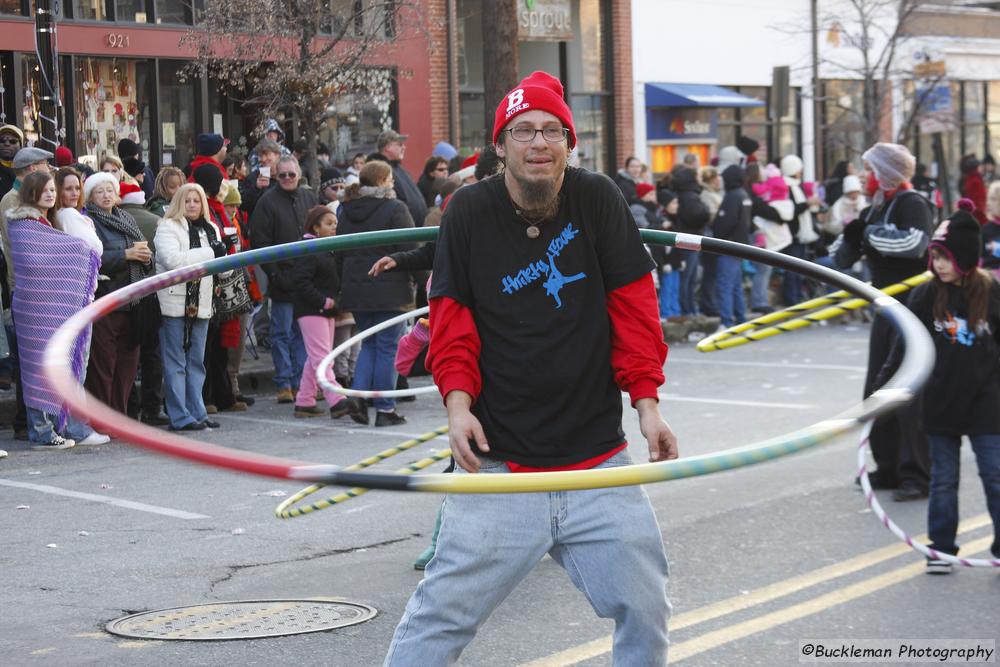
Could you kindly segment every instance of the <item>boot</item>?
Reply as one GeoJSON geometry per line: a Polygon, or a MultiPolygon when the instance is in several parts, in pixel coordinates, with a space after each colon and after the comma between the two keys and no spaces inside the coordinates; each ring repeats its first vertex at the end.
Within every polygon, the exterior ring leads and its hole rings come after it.
{"type": "Polygon", "coordinates": [[[436,521],[434,529],[432,533],[430,545],[420,554],[413,564],[414,569],[422,571],[426,568],[426,566],[433,557],[436,551],[437,541],[441,526],[442,518],[442,511],[439,506],[436,517],[436,521]]]}

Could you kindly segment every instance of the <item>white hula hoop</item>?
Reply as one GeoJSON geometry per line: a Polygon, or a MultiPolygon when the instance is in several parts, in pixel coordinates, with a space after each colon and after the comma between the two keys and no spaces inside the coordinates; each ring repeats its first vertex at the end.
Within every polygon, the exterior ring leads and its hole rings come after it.
{"type": "Polygon", "coordinates": [[[334,348],[321,362],[317,368],[316,375],[319,385],[325,390],[341,394],[345,396],[363,398],[399,398],[439,392],[436,385],[400,390],[395,389],[382,391],[372,390],[355,390],[338,386],[329,381],[328,375],[336,357],[347,351],[356,343],[374,334],[403,322],[425,315],[429,313],[429,305],[425,307],[404,313],[358,333],[334,348]]]}

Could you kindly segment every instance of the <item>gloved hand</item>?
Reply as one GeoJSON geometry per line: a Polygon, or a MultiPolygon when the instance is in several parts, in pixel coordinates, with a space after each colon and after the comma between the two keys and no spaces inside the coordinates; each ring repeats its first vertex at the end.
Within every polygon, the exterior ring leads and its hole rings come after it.
{"type": "Polygon", "coordinates": [[[215,258],[219,258],[224,256],[228,253],[228,248],[224,242],[217,240],[213,240],[209,242],[209,247],[214,251],[215,258]]]}
{"type": "Polygon", "coordinates": [[[861,249],[864,230],[867,224],[860,216],[845,226],[843,232],[844,242],[855,248],[861,249]]]}
{"type": "Polygon", "coordinates": [[[237,246],[239,242],[239,237],[235,234],[230,235],[223,235],[222,242],[226,245],[227,249],[231,249],[237,246]]]}

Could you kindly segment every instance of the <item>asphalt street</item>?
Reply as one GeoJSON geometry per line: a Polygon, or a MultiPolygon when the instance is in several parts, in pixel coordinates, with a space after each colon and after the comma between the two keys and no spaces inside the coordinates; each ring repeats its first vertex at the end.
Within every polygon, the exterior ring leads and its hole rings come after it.
{"type": "MultiPolygon", "coordinates": [[[[0,663],[11,665],[378,665],[406,602],[421,575],[410,566],[427,543],[441,496],[374,491],[310,516],[281,521],[273,517],[274,506],[303,485],[186,464],[119,443],[44,454],[28,451],[4,431],[0,444],[11,456],[0,462],[0,591],[0,663]],[[123,639],[104,632],[105,623],[132,612],[229,600],[336,598],[364,603],[379,610],[373,620],[338,630],[271,639],[201,642],[123,639]]],[[[845,437],[798,455],[744,469],[648,486],[670,560],[671,662],[689,665],[799,665],[800,642],[872,639],[997,639],[1000,572],[965,569],[941,578],[924,575],[922,557],[901,544],[877,522],[854,484],[856,437],[845,437]]],[[[662,410],[680,438],[682,456],[714,452],[776,436],[836,414],[860,400],[867,349],[867,327],[832,324],[723,352],[700,354],[691,343],[671,345],[662,410]]],[[[461,659],[463,665],[610,665],[611,622],[598,618],[556,563],[546,557],[484,625],[461,659]]],[[[290,409],[263,393],[249,413],[219,415],[221,430],[199,434],[206,441],[311,461],[347,465],[445,423],[444,410],[433,394],[399,406],[409,423],[393,428],[356,427],[347,420],[294,420],[290,409]]],[[[992,534],[973,457],[965,447],[961,493],[963,555],[983,557],[992,534]]],[[[880,494],[892,517],[915,536],[925,533],[926,501],[899,504],[880,494]]],[[[394,470],[448,445],[442,438],[388,460],[375,469],[394,470]]],[[[627,409],[626,426],[634,459],[644,460],[645,450],[632,409],[627,409]]]]}

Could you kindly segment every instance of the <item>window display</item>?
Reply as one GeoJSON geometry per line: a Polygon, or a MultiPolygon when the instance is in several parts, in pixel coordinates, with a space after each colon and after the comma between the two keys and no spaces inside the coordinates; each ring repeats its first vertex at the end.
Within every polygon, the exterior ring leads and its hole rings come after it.
{"type": "Polygon", "coordinates": [[[76,60],[75,82],[75,99],[77,143],[78,154],[93,155],[99,160],[108,153],[116,154],[118,141],[128,138],[141,145],[144,160],[149,161],[149,98],[148,94],[149,66],[145,61],[93,58],[80,58],[76,60]]]}

